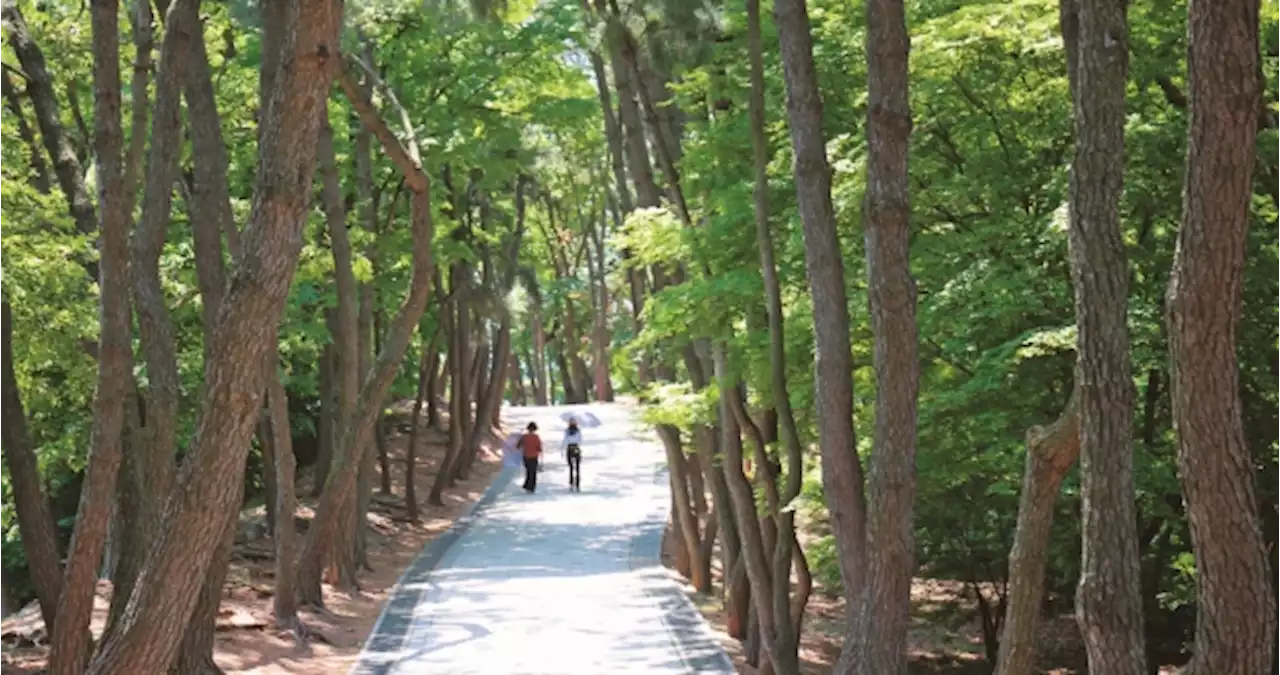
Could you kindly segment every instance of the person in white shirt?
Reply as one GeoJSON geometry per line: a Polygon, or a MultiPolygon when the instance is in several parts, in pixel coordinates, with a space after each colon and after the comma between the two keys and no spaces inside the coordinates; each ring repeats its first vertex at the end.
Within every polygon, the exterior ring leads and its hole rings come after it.
{"type": "Polygon", "coordinates": [[[581,461],[582,455],[581,451],[582,435],[575,419],[570,418],[562,442],[562,448],[565,453],[566,460],[569,466],[569,480],[571,490],[580,491],[581,467],[581,461]]]}

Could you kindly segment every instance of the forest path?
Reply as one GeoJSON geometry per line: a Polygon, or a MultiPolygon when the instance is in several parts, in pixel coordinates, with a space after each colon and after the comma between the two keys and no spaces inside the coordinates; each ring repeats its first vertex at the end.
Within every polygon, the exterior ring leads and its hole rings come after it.
{"type": "Polygon", "coordinates": [[[518,673],[525,675],[624,673],[735,673],[732,663],[684,591],[660,562],[660,543],[671,500],[662,447],[627,405],[602,405],[506,408],[503,416],[516,430],[536,421],[544,442],[546,466],[534,495],[522,490],[523,469],[506,468],[471,513],[459,519],[452,530],[429,544],[402,577],[352,672],[357,674],[518,673]],[[587,410],[601,425],[584,429],[581,492],[568,490],[568,471],[558,444],[564,428],[562,413],[587,410]]]}

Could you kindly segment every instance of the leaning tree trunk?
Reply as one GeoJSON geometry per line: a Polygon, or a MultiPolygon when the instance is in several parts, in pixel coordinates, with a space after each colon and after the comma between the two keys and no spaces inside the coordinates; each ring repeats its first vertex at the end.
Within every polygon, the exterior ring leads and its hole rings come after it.
{"type": "MultiPolygon", "coordinates": [[[[323,102],[330,79],[322,54],[338,54],[336,42],[340,16],[328,1],[300,0],[297,15],[287,28],[297,38],[283,41],[295,50],[283,60],[275,86],[279,92],[265,109],[257,184],[244,239],[244,257],[230,281],[211,349],[214,358],[205,370],[201,423],[195,433],[181,485],[166,510],[165,531],[159,534],[140,576],[120,631],[103,643],[87,672],[93,675],[117,675],[165,672],[175,657],[179,642],[198,600],[198,592],[219,542],[212,536],[226,511],[234,508],[254,426],[262,400],[263,366],[270,352],[297,260],[314,171],[314,151],[323,102]]],[[[111,74],[97,83],[114,85],[102,97],[118,102],[118,76],[115,72],[117,23],[114,2],[93,4],[95,55],[113,63],[101,68],[111,74]]],[[[100,106],[97,124],[111,126],[113,117],[111,104],[100,106]]],[[[99,166],[111,159],[110,153],[100,153],[99,166]]],[[[79,668],[54,672],[82,675],[79,668]]],[[[109,385],[104,390],[119,396],[109,385]]]]}
{"type": "Polygon", "coordinates": [[[5,465],[9,472],[19,530],[28,567],[46,626],[53,626],[62,583],[62,565],[58,547],[57,532],[48,500],[43,491],[37,461],[27,426],[25,412],[15,375],[12,345],[12,321],[10,305],[7,300],[0,305],[3,327],[2,381],[3,409],[2,425],[5,465]]]}
{"type": "Polygon", "coordinates": [[[1027,456],[1013,545],[1009,555],[1007,606],[999,646],[995,675],[1032,675],[1034,668],[1036,634],[1043,603],[1045,573],[1049,558],[1053,517],[1061,483],[1079,455],[1079,392],[1073,388],[1073,394],[1058,420],[1048,427],[1033,426],[1026,433],[1027,456]]]}
{"type": "Polygon", "coordinates": [[[1189,1],[1188,44],[1189,129],[1183,216],[1167,298],[1173,414],[1178,444],[1179,476],[1186,505],[1196,565],[1197,613],[1195,642],[1188,674],[1263,673],[1275,669],[1276,600],[1258,516],[1251,456],[1243,428],[1236,349],[1241,303],[1261,83],[1259,76],[1258,0],[1228,0],[1216,3],[1189,1]]]}

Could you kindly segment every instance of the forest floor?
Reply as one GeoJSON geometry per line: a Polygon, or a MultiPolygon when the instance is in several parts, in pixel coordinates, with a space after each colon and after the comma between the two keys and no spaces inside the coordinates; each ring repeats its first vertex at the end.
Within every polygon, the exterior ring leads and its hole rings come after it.
{"type": "MultiPolygon", "coordinates": [[[[398,405],[388,433],[393,495],[381,495],[376,484],[369,516],[369,560],[372,570],[360,575],[361,590],[352,595],[325,585],[326,612],[302,611],[302,619],[313,636],[305,650],[297,649],[291,633],[280,633],[271,626],[272,585],[274,560],[271,540],[260,535],[265,529],[265,509],[259,506],[242,510],[235,549],[217,625],[215,660],[227,675],[328,675],[346,672],[356,660],[398,578],[428,542],[447,530],[460,513],[480,498],[501,466],[501,436],[496,432],[486,442],[470,477],[445,493],[445,507],[430,507],[425,500],[447,445],[447,434],[436,429],[424,429],[425,437],[420,440],[415,483],[419,497],[420,522],[408,522],[404,507],[404,457],[408,435],[408,422],[398,405]]],[[[44,628],[35,603],[5,620],[0,628],[0,675],[34,675],[43,671],[47,655],[44,628]]],[[[300,469],[298,487],[300,507],[296,513],[300,531],[310,523],[316,501],[311,495],[313,481],[310,469],[300,469]]],[[[100,582],[92,626],[95,636],[100,635],[110,602],[110,582],[100,582]]]]}
{"type": "MultiPolygon", "coordinates": [[[[913,580],[911,594],[911,624],[908,631],[909,672],[913,675],[989,675],[991,667],[985,658],[981,614],[977,603],[963,582],[918,577],[913,580]]],[[[843,639],[845,603],[816,580],[804,614],[800,653],[802,675],[828,675],[838,658],[843,639]]],[[[1088,671],[1084,644],[1073,615],[1067,612],[1054,617],[1042,617],[1037,633],[1036,672],[1040,675],[1086,675],[1088,671]]],[[[757,670],[746,662],[742,643],[727,634],[726,615],[721,597],[701,594],[686,584],[685,591],[707,620],[741,675],[756,675],[757,670]]],[[[663,561],[668,568],[674,567],[674,558],[669,543],[671,531],[668,526],[663,549],[663,561]]],[[[723,574],[717,554],[712,570],[715,589],[722,588],[723,574]]],[[[1177,665],[1160,665],[1160,675],[1172,675],[1180,670],[1177,665]]]]}
{"type": "MultiPolygon", "coordinates": [[[[985,658],[980,615],[977,604],[963,583],[950,580],[915,578],[911,590],[911,624],[908,635],[909,672],[913,675],[988,675],[992,669],[985,658]]],[[[827,675],[838,658],[843,639],[845,603],[822,587],[815,578],[814,587],[804,614],[800,654],[802,675],[827,675]]],[[[1084,648],[1072,616],[1068,615],[1042,620],[1037,643],[1043,650],[1037,656],[1039,673],[1046,675],[1080,675],[1087,672],[1084,648]]],[[[756,675],[757,669],[747,664],[742,643],[728,635],[723,603],[719,595],[706,596],[686,585],[686,592],[708,621],[741,675],[756,675]]],[[[713,571],[714,588],[722,588],[723,573],[717,558],[713,571]]],[[[664,564],[673,567],[673,556],[664,541],[664,564]]]]}

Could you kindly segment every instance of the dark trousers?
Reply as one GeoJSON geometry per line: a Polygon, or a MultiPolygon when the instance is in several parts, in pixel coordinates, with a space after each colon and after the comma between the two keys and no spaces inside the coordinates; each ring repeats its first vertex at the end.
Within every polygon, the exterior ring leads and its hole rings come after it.
{"type": "Polygon", "coordinates": [[[536,490],[537,477],[539,461],[537,457],[529,457],[525,456],[523,460],[526,472],[526,477],[523,486],[525,490],[532,492],[536,490]]]}
{"type": "Polygon", "coordinates": [[[576,488],[580,487],[581,471],[581,460],[582,456],[580,448],[576,446],[570,446],[567,451],[567,460],[569,467],[569,481],[571,486],[576,488]]]}

